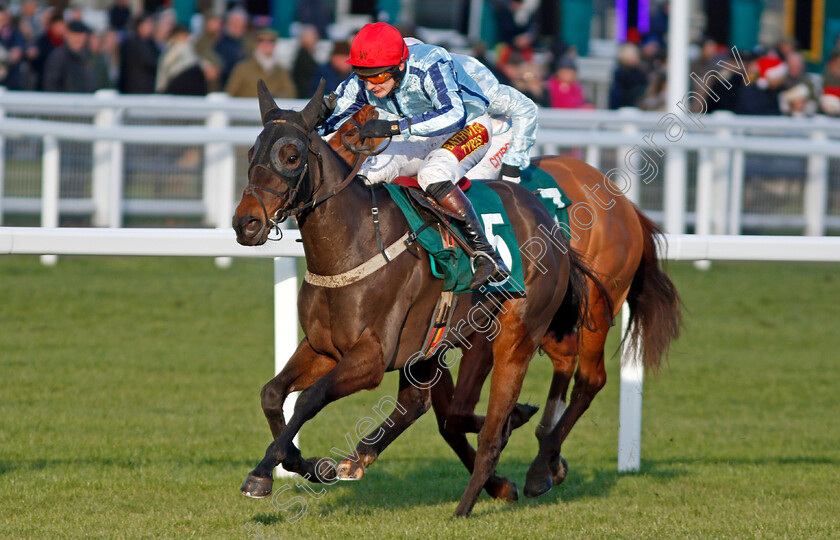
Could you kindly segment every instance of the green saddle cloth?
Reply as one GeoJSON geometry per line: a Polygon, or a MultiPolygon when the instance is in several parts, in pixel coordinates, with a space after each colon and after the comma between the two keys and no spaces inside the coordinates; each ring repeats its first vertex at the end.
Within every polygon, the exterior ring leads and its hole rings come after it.
{"type": "MultiPolygon", "coordinates": [[[[498,195],[482,181],[474,181],[466,193],[483,225],[488,239],[511,270],[511,277],[496,286],[488,286],[489,292],[499,289],[513,293],[525,293],[520,248],[508,216],[498,195]]],[[[444,280],[443,291],[453,291],[457,294],[469,293],[468,285],[473,276],[469,258],[460,247],[450,248],[444,247],[438,228],[428,227],[421,231],[417,238],[419,243],[430,255],[432,271],[435,276],[444,280]]],[[[550,175],[532,166],[522,172],[521,184],[531,191],[536,193],[551,214],[568,225],[568,212],[569,200],[559,189],[550,175]]],[[[409,201],[404,186],[385,184],[386,188],[407,219],[412,231],[417,231],[423,226],[424,220],[409,201]]]]}
{"type": "Polygon", "coordinates": [[[531,165],[527,168],[521,171],[520,184],[537,196],[549,212],[561,226],[562,233],[569,239],[569,213],[568,209],[572,203],[570,199],[559,188],[554,179],[546,172],[531,165]]]}

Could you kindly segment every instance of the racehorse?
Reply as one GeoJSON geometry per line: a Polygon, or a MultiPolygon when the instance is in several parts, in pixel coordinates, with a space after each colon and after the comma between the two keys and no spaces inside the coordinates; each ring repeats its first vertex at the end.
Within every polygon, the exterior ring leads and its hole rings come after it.
{"type": "MultiPolygon", "coordinates": [[[[673,340],[678,338],[681,326],[681,300],[673,283],[661,269],[656,250],[656,239],[662,232],[631,202],[608,185],[604,175],[584,162],[571,158],[545,156],[532,160],[533,164],[551,175],[560,189],[573,201],[586,201],[601,189],[600,198],[605,199],[607,193],[615,194],[610,200],[601,200],[595,222],[589,227],[572,227],[569,231],[572,248],[584,257],[599,281],[587,280],[590,324],[581,325],[576,333],[559,335],[550,327],[542,339],[541,347],[553,363],[554,373],[542,417],[536,430],[540,450],[526,477],[525,495],[532,497],[542,495],[565,480],[569,466],[560,454],[562,445],[573,427],[606,382],[604,351],[607,334],[624,301],[628,302],[631,315],[630,331],[626,336],[642,354],[644,367],[655,373],[673,340]],[[573,374],[575,381],[568,407],[565,399],[573,374]]],[[[480,431],[484,419],[474,413],[484,381],[493,367],[489,357],[475,354],[462,358],[457,384],[454,388],[449,371],[441,370],[441,379],[433,388],[433,404],[441,433],[471,472],[474,453],[463,433],[480,431]]],[[[393,426],[383,422],[385,435],[373,445],[362,440],[357,447],[358,460],[346,459],[339,464],[338,477],[358,480],[393,438],[389,436],[393,426]]]]}
{"type": "MultiPolygon", "coordinates": [[[[239,491],[257,499],[271,494],[273,469],[280,464],[314,482],[333,479],[336,472],[326,460],[304,459],[292,440],[303,424],[329,403],[357,391],[377,387],[387,370],[401,369],[399,401],[407,405],[400,431],[431,406],[431,390],[427,384],[433,374],[429,360],[410,367],[408,358],[421,349],[426,329],[443,284],[431,275],[429,257],[416,243],[406,244],[411,235],[406,219],[381,186],[365,185],[356,175],[358,164],[353,168],[313,131],[322,116],[324,81],[302,112],[279,109],[261,80],[257,88],[263,128],[249,154],[248,184],[233,217],[238,243],[251,246],[265,243],[272,228],[286,217],[297,217],[308,272],[298,296],[299,317],[305,336],[284,368],[261,390],[261,403],[274,439],[260,463],[250,472],[239,491]],[[281,409],[286,396],[300,390],[293,416],[287,422],[281,409]],[[413,367],[410,380],[405,368],[413,367]]],[[[494,364],[488,410],[482,425],[472,476],[454,514],[468,516],[482,488],[509,500],[515,487],[493,473],[507,434],[517,423],[515,405],[528,364],[548,331],[564,337],[587,314],[586,278],[595,278],[569,247],[552,245],[535,266],[534,261],[523,261],[525,298],[512,298],[491,294],[471,294],[458,303],[452,319],[478,321],[464,330],[463,338],[480,342],[491,321],[499,331],[488,345],[465,350],[464,357],[486,355],[494,364]],[[485,316],[475,317],[475,309],[485,316]]],[[[520,244],[539,234],[538,227],[552,227],[554,220],[534,195],[519,185],[497,181],[486,183],[501,198],[520,244]]]]}

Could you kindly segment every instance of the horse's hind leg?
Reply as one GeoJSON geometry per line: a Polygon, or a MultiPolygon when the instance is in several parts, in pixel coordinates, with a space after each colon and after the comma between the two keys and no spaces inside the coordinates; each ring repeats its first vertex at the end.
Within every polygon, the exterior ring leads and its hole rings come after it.
{"type": "MultiPolygon", "coordinates": [[[[565,412],[567,392],[575,369],[578,344],[578,334],[569,334],[559,341],[554,331],[550,330],[542,340],[542,349],[549,357],[553,365],[553,376],[542,417],[535,431],[537,439],[541,440],[549,434],[565,412]]],[[[554,486],[564,482],[568,470],[568,466],[558,452],[552,459],[550,465],[552,472],[554,486]]]]}
{"type": "MultiPolygon", "coordinates": [[[[448,420],[447,412],[450,408],[454,391],[454,386],[451,374],[448,370],[442,370],[441,379],[432,387],[432,404],[436,417],[440,434],[460,459],[470,473],[474,470],[476,452],[468,440],[465,433],[452,430],[446,424],[448,420]]],[[[506,478],[499,476],[494,472],[484,485],[484,489],[492,498],[509,502],[516,502],[518,498],[518,489],[515,484],[506,478]]]]}
{"type": "Polygon", "coordinates": [[[539,441],[539,451],[526,476],[525,494],[529,497],[535,497],[548,492],[555,483],[555,477],[560,481],[564,480],[567,469],[560,455],[562,445],[574,425],[590,405],[596,394],[602,389],[606,382],[606,373],[604,361],[604,345],[609,327],[609,313],[599,304],[592,304],[594,329],[581,328],[579,338],[578,368],[574,376],[574,384],[568,406],[555,425],[538,437],[539,441]]]}
{"type": "Polygon", "coordinates": [[[374,462],[387,446],[431,407],[431,367],[436,363],[431,359],[404,368],[400,371],[399,390],[394,410],[382,424],[365,438],[361,438],[356,448],[354,459],[348,458],[341,461],[336,470],[338,478],[344,480],[360,480],[364,475],[365,469],[374,462]],[[410,370],[408,376],[405,370],[410,370]]]}
{"type": "MultiPolygon", "coordinates": [[[[475,460],[475,466],[472,476],[455,512],[455,516],[467,516],[471,511],[481,490],[495,469],[498,462],[506,429],[510,427],[509,416],[516,403],[529,362],[535,351],[537,344],[531,340],[527,329],[520,322],[520,327],[513,331],[521,336],[506,340],[504,334],[496,338],[493,348],[494,361],[488,409],[484,424],[478,436],[478,450],[475,460]]],[[[500,321],[504,327],[506,322],[500,321]]]]}
{"type": "MultiPolygon", "coordinates": [[[[445,419],[445,427],[448,432],[455,433],[479,433],[484,423],[484,416],[478,415],[474,412],[480,397],[483,385],[493,366],[492,357],[492,343],[487,340],[485,336],[476,332],[469,337],[470,348],[461,358],[457,381],[445,419]]],[[[540,409],[536,406],[528,404],[516,404],[511,414],[511,431],[525,424],[540,409]]]]}

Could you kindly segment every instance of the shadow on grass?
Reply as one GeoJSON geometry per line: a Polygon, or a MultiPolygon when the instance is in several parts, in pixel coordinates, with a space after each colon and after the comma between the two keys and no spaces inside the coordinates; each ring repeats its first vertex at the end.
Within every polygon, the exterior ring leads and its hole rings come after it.
{"type": "Polygon", "coordinates": [[[256,464],[254,459],[197,458],[193,459],[185,458],[160,459],[153,458],[59,458],[61,459],[0,460],[0,476],[8,473],[21,471],[28,472],[40,471],[55,468],[63,469],[89,466],[102,467],[128,468],[167,465],[172,465],[180,467],[208,467],[250,470],[256,464]]]}
{"type": "MultiPolygon", "coordinates": [[[[357,482],[338,482],[331,486],[307,484],[315,493],[325,492],[317,499],[294,480],[275,483],[275,488],[287,483],[294,486],[271,503],[277,512],[261,512],[254,515],[251,521],[268,525],[284,522],[286,514],[279,509],[291,501],[293,497],[303,497],[309,509],[316,507],[318,516],[345,515],[350,507],[355,515],[365,515],[384,510],[402,510],[408,508],[447,505],[454,511],[469,481],[469,476],[458,460],[437,458],[420,461],[401,460],[397,458],[382,466],[373,465],[362,480],[357,482]]],[[[571,468],[566,481],[538,499],[527,499],[523,494],[525,474],[531,462],[505,461],[502,473],[517,484],[520,491],[519,504],[499,503],[490,508],[480,510],[480,514],[512,511],[521,506],[536,507],[574,500],[608,496],[621,477],[614,468],[604,467],[579,470],[571,468]]],[[[490,500],[483,491],[478,501],[490,500]]],[[[296,506],[288,512],[298,512],[300,507],[296,506]]],[[[670,476],[680,475],[677,471],[670,476]]]]}

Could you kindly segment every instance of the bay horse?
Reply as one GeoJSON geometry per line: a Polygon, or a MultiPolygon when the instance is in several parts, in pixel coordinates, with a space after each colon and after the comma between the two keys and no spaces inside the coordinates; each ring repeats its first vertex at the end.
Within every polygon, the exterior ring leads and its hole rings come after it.
{"type": "MultiPolygon", "coordinates": [[[[429,257],[416,243],[405,245],[410,232],[407,221],[382,186],[366,185],[337,153],[314,132],[322,113],[324,82],[301,112],[280,109],[261,80],[257,89],[263,128],[249,154],[248,184],[232,219],[239,244],[253,246],[265,243],[274,225],[291,215],[297,218],[308,270],[298,298],[299,319],[305,336],[284,368],[261,390],[261,404],[274,438],[260,463],[249,473],[239,491],[255,499],[271,495],[273,469],[279,465],[312,481],[332,480],[336,472],[326,460],[304,459],[292,440],[303,425],[329,403],[360,390],[378,387],[386,371],[400,369],[399,402],[407,404],[400,429],[391,431],[390,441],[431,406],[430,361],[409,366],[409,360],[420,348],[443,282],[431,275],[429,257]],[[292,391],[301,391],[292,416],[287,422],[281,409],[287,395],[292,391]],[[405,367],[413,367],[409,378],[405,367]]],[[[510,298],[493,294],[462,294],[452,320],[471,320],[462,337],[485,345],[466,349],[463,356],[486,355],[494,365],[488,409],[480,430],[471,478],[454,514],[468,516],[482,488],[511,500],[512,483],[493,474],[507,434],[516,423],[514,408],[528,364],[548,331],[564,337],[586,314],[586,277],[595,278],[569,247],[551,245],[537,265],[523,259],[525,298],[510,298]],[[498,331],[491,342],[484,337],[491,325],[498,331]]],[[[500,181],[486,183],[501,198],[520,245],[555,223],[543,205],[526,188],[500,181]]]]}
{"type": "MultiPolygon", "coordinates": [[[[576,333],[558,334],[551,326],[542,338],[541,348],[553,363],[554,372],[544,410],[535,434],[539,442],[539,452],[526,477],[525,494],[530,497],[542,495],[565,480],[569,466],[561,454],[561,447],[573,427],[606,382],[604,351],[607,335],[625,300],[630,308],[630,328],[625,336],[642,354],[644,367],[655,374],[673,341],[678,338],[682,324],[681,303],[677,289],[661,268],[655,245],[662,232],[626,197],[616,194],[617,188],[604,185],[609,180],[595,168],[577,159],[553,156],[532,159],[533,165],[550,174],[560,189],[573,201],[588,201],[600,190],[597,219],[591,227],[572,227],[569,232],[571,247],[584,258],[598,280],[587,279],[589,324],[581,325],[576,333]],[[568,389],[573,376],[575,383],[567,406],[568,389]]],[[[471,472],[475,453],[463,433],[480,431],[484,419],[474,413],[483,384],[493,365],[488,356],[471,354],[462,358],[457,383],[454,387],[449,371],[441,369],[439,382],[431,390],[440,433],[471,472]]],[[[393,438],[389,434],[394,427],[384,422],[385,437],[373,444],[361,440],[356,450],[358,459],[344,459],[337,470],[339,478],[358,480],[393,438]]]]}

